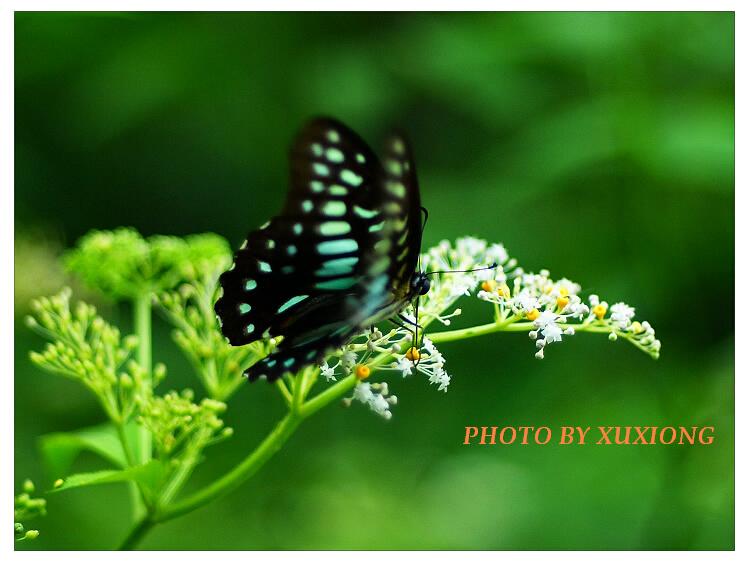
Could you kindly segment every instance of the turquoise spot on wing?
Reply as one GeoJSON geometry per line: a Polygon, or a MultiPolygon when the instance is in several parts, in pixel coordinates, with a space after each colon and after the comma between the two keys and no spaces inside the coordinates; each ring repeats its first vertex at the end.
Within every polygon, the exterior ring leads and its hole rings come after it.
{"type": "Polygon", "coordinates": [[[274,249],[275,247],[275,241],[271,239],[269,239],[266,241],[266,245],[267,249],[274,249]]]}
{"type": "Polygon", "coordinates": [[[293,226],[293,230],[294,234],[299,235],[302,233],[303,229],[301,223],[295,223],[293,226]]]}
{"type": "Polygon", "coordinates": [[[387,188],[395,197],[401,198],[405,196],[406,192],[405,186],[401,183],[392,181],[389,181],[385,183],[387,188]]]}
{"type": "Polygon", "coordinates": [[[258,261],[258,266],[260,271],[267,273],[272,271],[270,264],[266,262],[262,261],[258,261]]]}
{"type": "Polygon", "coordinates": [[[308,298],[308,295],[302,295],[296,296],[291,298],[278,308],[278,313],[281,313],[298,303],[308,298]]]}
{"type": "Polygon", "coordinates": [[[380,213],[375,210],[371,210],[363,208],[355,204],[354,208],[354,212],[359,216],[366,219],[372,218],[380,213]]]}
{"type": "Polygon", "coordinates": [[[306,360],[313,360],[317,354],[317,351],[315,350],[310,350],[306,356],[306,360]]]}
{"type": "Polygon", "coordinates": [[[324,204],[322,209],[322,213],[331,216],[343,216],[346,211],[346,206],[344,202],[340,201],[330,201],[324,204]]]}
{"type": "Polygon", "coordinates": [[[338,185],[334,185],[329,186],[328,190],[330,194],[340,196],[344,196],[348,194],[348,189],[345,187],[338,185]]]}
{"type": "Polygon", "coordinates": [[[284,367],[289,368],[294,364],[295,360],[293,357],[284,361],[284,364],[283,362],[284,367]]]}
{"type": "Polygon", "coordinates": [[[357,281],[356,278],[348,277],[338,279],[316,283],[315,287],[319,289],[344,290],[356,284],[357,281]]]}
{"type": "Polygon", "coordinates": [[[289,265],[285,266],[284,265],[281,269],[281,272],[285,274],[289,274],[294,272],[294,267],[289,265]]]}
{"type": "Polygon", "coordinates": [[[352,171],[348,169],[345,169],[340,172],[340,176],[343,181],[355,187],[361,185],[363,178],[352,171]]]}
{"type": "Polygon", "coordinates": [[[378,223],[373,225],[368,228],[369,232],[377,232],[383,230],[385,223],[386,222],[382,221],[378,223]]]}
{"type": "Polygon", "coordinates": [[[310,182],[310,187],[312,191],[316,193],[320,193],[324,191],[324,185],[321,181],[314,180],[310,182]]]}
{"type": "Polygon", "coordinates": [[[254,324],[248,324],[245,328],[245,333],[249,335],[250,334],[254,332],[255,328],[254,324]]]}
{"type": "Polygon", "coordinates": [[[251,309],[251,305],[247,303],[241,303],[238,307],[240,314],[244,314],[248,313],[251,309]]]}
{"type": "Polygon", "coordinates": [[[310,148],[311,148],[312,153],[316,156],[321,156],[323,152],[322,147],[319,143],[313,143],[310,148]]]}
{"type": "Polygon", "coordinates": [[[324,222],[319,225],[319,230],[322,235],[327,236],[343,235],[349,233],[351,230],[351,226],[347,222],[341,221],[327,221],[329,222],[324,222]]]}
{"type": "Polygon", "coordinates": [[[317,245],[318,252],[321,254],[327,255],[352,252],[358,250],[358,243],[354,240],[349,238],[322,242],[317,245]]]}
{"type": "Polygon", "coordinates": [[[253,279],[247,279],[245,283],[245,289],[246,291],[250,291],[256,288],[257,286],[257,282],[253,279]]]}
{"type": "Polygon", "coordinates": [[[271,360],[267,361],[267,366],[272,368],[277,362],[276,358],[271,360]]]}
{"type": "Polygon", "coordinates": [[[340,136],[338,132],[332,129],[327,132],[327,137],[330,142],[332,142],[336,143],[340,141],[340,136]]]}
{"type": "Polygon", "coordinates": [[[326,158],[331,162],[336,163],[340,163],[344,161],[344,154],[339,149],[335,148],[328,148],[326,151],[326,158]]]}
{"type": "Polygon", "coordinates": [[[353,273],[354,268],[358,261],[358,257],[349,257],[347,258],[332,259],[324,262],[322,268],[316,271],[316,276],[335,276],[353,273]]]}
{"type": "Polygon", "coordinates": [[[392,159],[387,159],[385,163],[386,170],[393,175],[401,176],[402,170],[401,164],[397,161],[392,159]]]}
{"type": "Polygon", "coordinates": [[[357,162],[363,164],[366,162],[365,158],[363,154],[357,154],[356,157],[357,162]]]}
{"type": "Polygon", "coordinates": [[[329,169],[327,165],[317,162],[312,163],[313,171],[317,174],[322,176],[326,176],[329,175],[329,169]]]}
{"type": "Polygon", "coordinates": [[[296,246],[292,245],[288,245],[286,249],[288,255],[292,256],[296,254],[297,253],[297,249],[296,246]]]}
{"type": "Polygon", "coordinates": [[[311,211],[312,210],[314,205],[313,204],[310,200],[304,200],[302,203],[302,208],[303,212],[307,213],[311,211]]]}

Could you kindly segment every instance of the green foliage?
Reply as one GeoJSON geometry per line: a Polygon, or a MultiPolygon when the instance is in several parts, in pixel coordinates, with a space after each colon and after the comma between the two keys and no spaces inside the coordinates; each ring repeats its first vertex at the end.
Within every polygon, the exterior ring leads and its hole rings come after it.
{"type": "Polygon", "coordinates": [[[158,296],[157,301],[167,320],[174,326],[173,339],[190,361],[199,379],[206,391],[212,398],[222,401],[227,400],[243,381],[241,373],[257,361],[268,354],[270,347],[270,341],[259,341],[240,347],[233,347],[227,344],[219,328],[213,305],[217,297],[218,275],[229,267],[231,256],[227,251],[216,253],[216,259],[203,261],[203,267],[194,274],[192,282],[183,284],[176,290],[166,292],[158,296]]]}
{"type": "Polygon", "coordinates": [[[146,239],[131,228],[121,228],[113,231],[92,231],[81,239],[76,249],[68,253],[65,258],[65,267],[89,286],[114,299],[135,298],[144,294],[158,293],[172,288],[182,281],[192,279],[206,268],[226,260],[229,250],[226,241],[218,236],[208,234],[189,236],[183,239],[171,236],[156,236],[146,239]]]}
{"type": "Polygon", "coordinates": [[[140,420],[154,436],[154,443],[159,456],[164,460],[181,456],[197,456],[203,448],[231,435],[231,428],[224,428],[224,423],[218,416],[226,411],[226,404],[209,398],[203,399],[199,404],[193,403],[193,392],[188,389],[179,393],[172,391],[163,396],[152,397],[143,407],[140,420]]]}
{"type": "Polygon", "coordinates": [[[39,531],[32,529],[26,529],[23,523],[34,519],[40,516],[46,515],[46,500],[42,498],[34,498],[31,496],[35,491],[35,487],[32,481],[27,479],[23,484],[23,492],[14,496],[14,533],[16,541],[33,540],[39,536],[39,531]]]}
{"type": "Polygon", "coordinates": [[[152,460],[147,463],[130,467],[120,470],[103,470],[95,472],[74,474],[64,479],[57,480],[53,492],[65,491],[71,489],[109,483],[124,482],[132,481],[138,483],[141,489],[151,498],[155,495],[164,477],[164,466],[159,460],[152,460]]]}
{"type": "Polygon", "coordinates": [[[114,465],[123,468],[127,466],[127,460],[120,434],[113,424],[107,423],[68,432],[52,433],[40,437],[40,446],[43,459],[50,474],[55,479],[68,473],[75,459],[84,451],[92,452],[114,465]]]}
{"type": "MultiPolygon", "coordinates": [[[[32,302],[32,309],[35,315],[27,317],[27,325],[42,336],[49,340],[44,351],[31,353],[31,360],[38,366],[49,372],[80,382],[97,397],[108,417],[116,423],[123,424],[129,419],[136,407],[136,401],[145,397],[139,394],[143,387],[142,381],[146,372],[130,358],[139,341],[135,336],[121,337],[119,330],[97,315],[95,307],[80,301],[71,312],[71,289],[63,289],[58,295],[48,298],[41,298],[32,302]]],[[[163,366],[155,369],[154,374],[158,380],[165,374],[163,366]]]]}

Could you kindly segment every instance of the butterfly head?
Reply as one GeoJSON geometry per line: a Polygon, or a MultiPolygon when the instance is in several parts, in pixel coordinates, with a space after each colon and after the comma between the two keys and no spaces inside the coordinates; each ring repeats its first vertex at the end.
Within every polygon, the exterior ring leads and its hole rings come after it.
{"type": "Polygon", "coordinates": [[[429,292],[431,285],[430,281],[426,273],[421,272],[417,272],[411,279],[410,288],[410,295],[413,299],[413,297],[424,296],[429,292]]]}

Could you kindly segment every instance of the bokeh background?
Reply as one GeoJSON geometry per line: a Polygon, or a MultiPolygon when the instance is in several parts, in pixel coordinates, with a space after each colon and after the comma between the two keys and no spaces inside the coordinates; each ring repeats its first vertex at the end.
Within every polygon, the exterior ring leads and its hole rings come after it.
{"type": "MultiPolygon", "coordinates": [[[[658,362],[625,343],[583,333],[547,350],[545,361],[533,359],[533,346],[524,335],[506,334],[443,345],[453,383],[444,395],[419,378],[392,382],[400,401],[389,423],[361,408],[331,408],[309,421],[259,474],[230,497],[156,529],[142,544],[149,548],[437,548],[732,549],[734,542],[734,171],[734,18],[732,13],[272,14],[17,14],[15,39],[16,181],[15,471],[17,488],[26,476],[48,484],[36,445],[40,434],[86,426],[103,420],[95,403],[81,388],[31,368],[26,356],[42,344],[20,322],[31,296],[54,291],[64,281],[54,257],[90,229],[132,225],[145,234],[218,232],[237,245],[245,234],[279,209],[286,189],[288,144],[296,129],[311,115],[331,113],[376,143],[392,123],[408,130],[415,146],[424,203],[431,213],[424,243],[471,234],[502,242],[524,267],[574,279],[611,302],[624,300],[655,326],[664,348],[658,362]],[[715,445],[689,447],[462,447],[464,425],[715,425],[715,445]]],[[[42,536],[22,548],[110,548],[121,542],[129,526],[126,488],[114,485],[48,496],[49,515],[37,523],[42,536]]],[[[273,387],[249,385],[234,396],[226,419],[236,436],[209,450],[210,459],[196,473],[195,482],[208,482],[243,457],[279,419],[282,407],[273,387]]],[[[172,345],[166,325],[156,320],[155,356],[169,365],[168,387],[196,386],[190,369],[172,345]]],[[[98,302],[109,318],[129,329],[129,310],[98,302]]],[[[477,322],[487,309],[468,303],[457,326],[477,322]]],[[[76,465],[82,470],[100,467],[97,458],[83,456],[76,465]]]]}

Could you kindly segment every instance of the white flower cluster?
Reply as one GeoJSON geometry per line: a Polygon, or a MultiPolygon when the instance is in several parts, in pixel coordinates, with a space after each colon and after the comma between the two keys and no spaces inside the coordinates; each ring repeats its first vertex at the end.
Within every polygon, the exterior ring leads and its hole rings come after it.
{"type": "MultiPolygon", "coordinates": [[[[621,336],[657,359],[661,345],[649,323],[634,321],[635,309],[620,302],[610,306],[592,294],[585,303],[580,295],[581,286],[565,278],[554,281],[546,269],[536,274],[525,272],[500,244],[490,244],[483,240],[466,236],[452,244],[445,240],[421,255],[420,270],[430,274],[431,287],[429,293],[419,299],[418,318],[414,317],[412,307],[403,316],[408,324],[418,323],[423,328],[435,320],[447,326],[462,311],[458,308],[449,312],[459,297],[473,294],[494,306],[494,323],[481,327],[499,331],[527,331],[536,346],[536,358],[543,358],[546,346],[582,331],[608,333],[612,341],[621,336]]],[[[417,345],[413,325],[403,325],[384,334],[378,329],[363,333],[328,360],[321,364],[321,375],[330,382],[337,381],[337,374],[354,375],[360,380],[353,393],[345,402],[358,401],[367,405],[376,413],[386,418],[391,418],[390,405],[396,402],[395,396],[388,397],[388,385],[363,382],[373,369],[397,371],[405,378],[419,371],[440,391],[446,391],[452,378],[444,371],[445,360],[432,341],[419,329],[421,343],[417,345]]],[[[455,338],[470,336],[458,330],[455,338]]]]}
{"type": "Polygon", "coordinates": [[[421,267],[424,272],[462,271],[496,265],[496,268],[472,272],[463,272],[444,274],[435,274],[430,276],[431,285],[429,293],[421,299],[419,310],[419,323],[424,326],[434,320],[439,321],[445,325],[450,325],[450,318],[460,314],[460,309],[455,310],[452,314],[444,315],[461,296],[469,296],[483,280],[503,278],[505,269],[513,269],[516,265],[515,259],[510,259],[503,245],[499,244],[489,244],[484,240],[472,237],[464,237],[456,240],[455,246],[444,240],[421,256],[421,267]]]}
{"type": "Polygon", "coordinates": [[[404,378],[413,375],[414,371],[420,372],[427,376],[429,383],[438,385],[438,391],[442,391],[446,392],[451,380],[450,376],[445,372],[444,367],[445,360],[442,355],[428,338],[424,337],[422,341],[422,347],[419,351],[419,357],[412,360],[404,356],[398,359],[395,364],[394,369],[400,371],[404,378]]]}
{"type": "Polygon", "coordinates": [[[580,285],[565,278],[554,282],[548,270],[542,270],[537,274],[527,273],[517,266],[508,276],[502,270],[492,279],[485,280],[477,294],[478,298],[495,305],[495,319],[497,323],[507,326],[514,324],[518,327],[528,325],[521,320],[530,321],[529,336],[535,342],[537,350],[535,356],[540,359],[544,358],[544,350],[548,344],[562,341],[563,336],[570,336],[580,331],[608,332],[611,341],[623,336],[657,359],[661,345],[649,323],[633,321],[636,310],[624,303],[617,303],[609,308],[608,304],[599,300],[598,295],[591,295],[585,304],[579,294],[581,290],[580,285]]]}
{"type": "Polygon", "coordinates": [[[376,383],[360,382],[355,388],[352,397],[343,399],[344,404],[348,406],[353,401],[358,401],[366,405],[376,414],[388,420],[393,417],[389,406],[397,404],[397,396],[389,394],[388,384],[384,382],[380,383],[376,383]]]}

